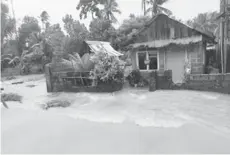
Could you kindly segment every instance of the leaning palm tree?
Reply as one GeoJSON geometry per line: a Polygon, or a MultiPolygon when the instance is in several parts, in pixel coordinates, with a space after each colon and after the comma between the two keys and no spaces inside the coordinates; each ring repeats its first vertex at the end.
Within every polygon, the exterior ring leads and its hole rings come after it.
{"type": "Polygon", "coordinates": [[[171,11],[161,6],[169,0],[142,0],[142,8],[144,11],[144,15],[146,15],[146,14],[151,12],[152,13],[152,17],[153,16],[159,13],[164,13],[168,15],[171,15],[172,13],[171,11]],[[146,9],[149,4],[151,6],[147,9],[146,9]]]}

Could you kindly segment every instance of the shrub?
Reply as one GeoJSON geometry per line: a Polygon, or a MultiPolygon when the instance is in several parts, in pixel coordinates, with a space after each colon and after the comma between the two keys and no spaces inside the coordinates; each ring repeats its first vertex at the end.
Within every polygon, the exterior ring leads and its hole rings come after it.
{"type": "Polygon", "coordinates": [[[100,81],[107,83],[109,82],[123,83],[124,81],[124,73],[125,63],[117,57],[113,56],[109,56],[107,53],[99,52],[91,57],[91,62],[92,60],[95,64],[94,70],[91,71],[90,74],[92,78],[97,79],[100,81]]]}
{"type": "Polygon", "coordinates": [[[142,77],[142,76],[139,70],[133,70],[127,77],[126,79],[129,81],[130,86],[135,87],[143,87],[148,84],[148,81],[142,77]]]}

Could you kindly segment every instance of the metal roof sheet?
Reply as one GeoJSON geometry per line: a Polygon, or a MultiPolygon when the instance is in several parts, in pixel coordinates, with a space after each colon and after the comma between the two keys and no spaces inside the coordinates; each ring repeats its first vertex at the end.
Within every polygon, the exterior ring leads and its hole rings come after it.
{"type": "Polygon", "coordinates": [[[85,41],[89,46],[93,53],[94,51],[94,53],[103,52],[108,53],[108,55],[115,56],[122,56],[123,54],[119,52],[118,52],[114,49],[113,48],[110,44],[109,42],[93,41],[85,41]]]}
{"type": "Polygon", "coordinates": [[[138,47],[142,46],[150,48],[159,48],[167,46],[171,44],[184,45],[186,45],[192,43],[196,43],[202,41],[202,36],[192,36],[194,37],[185,38],[175,39],[163,40],[159,40],[147,42],[137,43],[130,45],[130,46],[134,48],[138,48],[138,47]]]}

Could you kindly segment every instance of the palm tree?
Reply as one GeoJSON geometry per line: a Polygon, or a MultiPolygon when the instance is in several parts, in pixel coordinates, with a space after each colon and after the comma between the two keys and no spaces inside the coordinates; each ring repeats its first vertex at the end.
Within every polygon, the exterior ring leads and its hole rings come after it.
{"type": "Polygon", "coordinates": [[[144,15],[146,15],[146,1],[148,0],[142,0],[142,10],[144,11],[144,15]]]}
{"type": "Polygon", "coordinates": [[[171,11],[161,6],[169,0],[142,0],[142,8],[144,11],[144,15],[146,15],[146,14],[151,12],[152,13],[152,17],[153,16],[159,13],[164,13],[168,15],[171,15],[172,13],[171,11]],[[149,5],[151,6],[146,10],[146,6],[149,5]]]}
{"type": "Polygon", "coordinates": [[[103,11],[102,9],[101,12],[102,17],[106,19],[107,20],[109,20],[115,23],[117,22],[117,20],[115,16],[114,17],[114,13],[118,13],[121,14],[121,12],[118,8],[118,3],[114,0],[105,0],[104,7],[103,11]]]}
{"type": "Polygon", "coordinates": [[[76,8],[77,10],[81,10],[80,13],[80,19],[85,18],[87,18],[87,14],[90,13],[92,14],[92,18],[94,19],[94,15],[96,15],[96,17],[103,18],[104,18],[113,22],[117,22],[117,20],[114,15],[114,13],[119,13],[120,15],[121,11],[118,8],[118,2],[117,4],[116,0],[80,0],[78,6],[76,8]],[[97,6],[100,5],[105,6],[103,7],[105,8],[101,9],[97,6]]]}

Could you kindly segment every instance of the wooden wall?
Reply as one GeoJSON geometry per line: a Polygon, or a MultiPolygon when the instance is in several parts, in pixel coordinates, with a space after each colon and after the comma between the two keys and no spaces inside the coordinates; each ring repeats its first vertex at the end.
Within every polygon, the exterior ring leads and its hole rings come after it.
{"type": "Polygon", "coordinates": [[[143,42],[155,40],[162,40],[176,38],[181,38],[194,36],[199,35],[201,35],[197,32],[183,24],[177,21],[173,20],[169,18],[165,15],[159,15],[155,20],[155,21],[150,24],[145,30],[141,32],[139,36],[137,38],[136,42],[143,42]]]}

